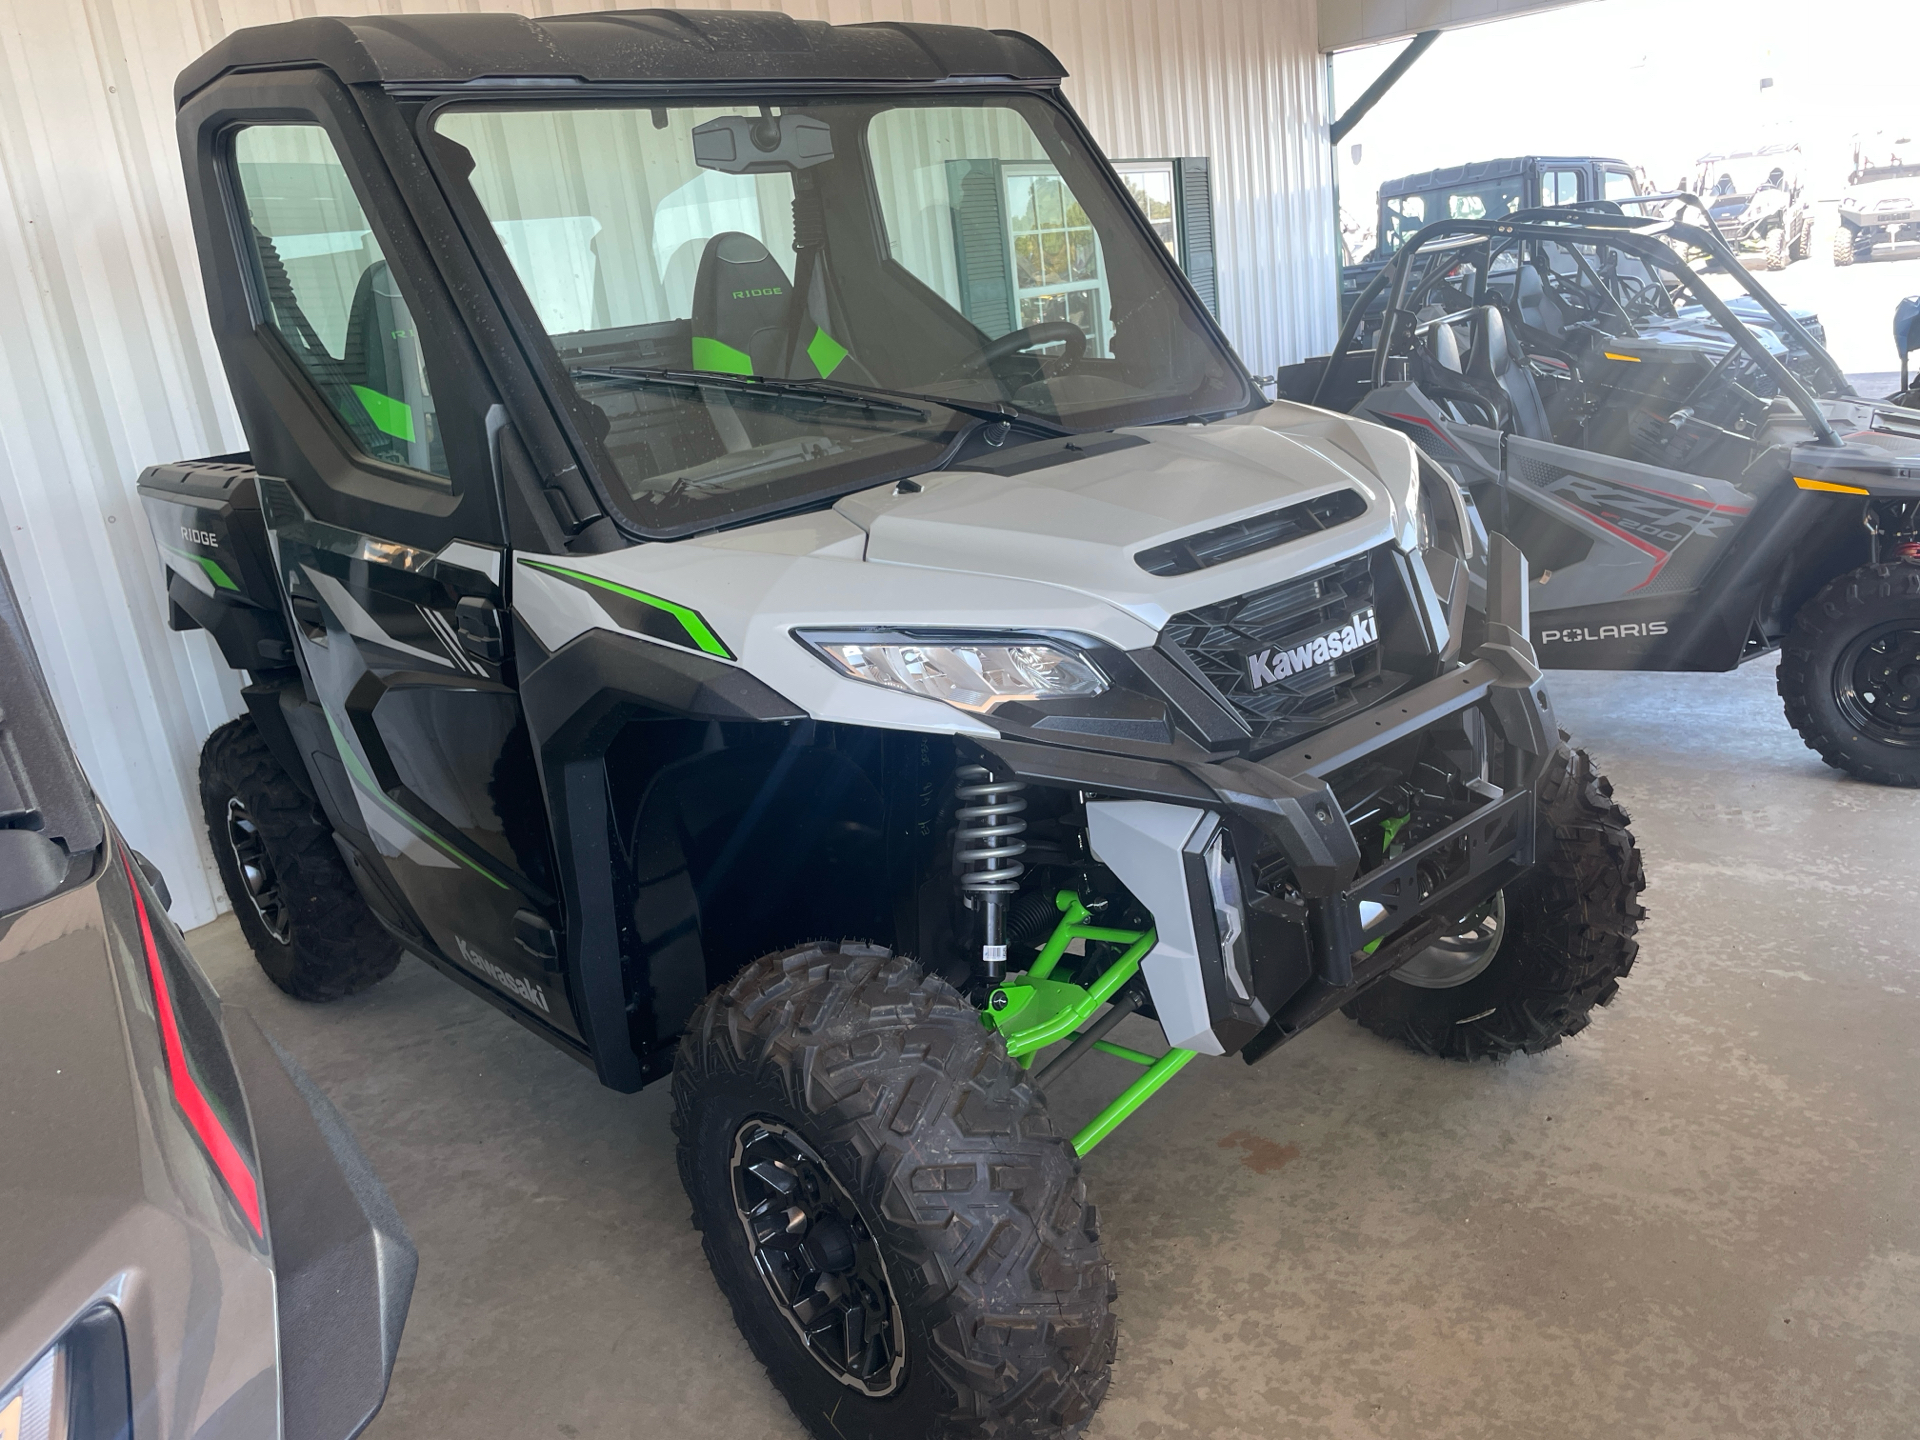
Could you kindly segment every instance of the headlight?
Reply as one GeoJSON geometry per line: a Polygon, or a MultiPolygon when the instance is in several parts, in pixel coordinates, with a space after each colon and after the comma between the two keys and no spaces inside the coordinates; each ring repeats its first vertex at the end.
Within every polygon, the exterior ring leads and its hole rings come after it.
{"type": "Polygon", "coordinates": [[[800,631],[795,635],[834,668],[852,679],[944,702],[974,713],[988,713],[1002,703],[1100,695],[1110,682],[1079,650],[1052,637],[895,631],[853,632],[800,631]]]}

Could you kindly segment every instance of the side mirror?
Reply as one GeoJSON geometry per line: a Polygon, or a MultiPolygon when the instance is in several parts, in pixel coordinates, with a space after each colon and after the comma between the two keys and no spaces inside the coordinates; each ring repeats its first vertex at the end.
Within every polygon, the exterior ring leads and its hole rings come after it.
{"type": "Polygon", "coordinates": [[[805,115],[787,114],[777,117],[723,116],[695,127],[691,133],[696,163],[703,168],[735,174],[754,174],[798,171],[833,159],[831,127],[825,122],[805,115]]]}
{"type": "Polygon", "coordinates": [[[1912,351],[1920,349],[1920,295],[1908,297],[1900,302],[1896,308],[1894,323],[1895,348],[1904,362],[1912,351]]]}

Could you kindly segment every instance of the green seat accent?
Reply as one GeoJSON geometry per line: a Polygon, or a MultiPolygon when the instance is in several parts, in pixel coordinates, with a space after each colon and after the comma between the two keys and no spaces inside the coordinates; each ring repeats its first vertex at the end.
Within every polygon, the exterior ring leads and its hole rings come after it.
{"type": "Polygon", "coordinates": [[[695,336],[692,340],[692,361],[695,369],[717,373],[751,376],[754,372],[751,357],[744,352],[715,339],[695,336]]]}
{"type": "Polygon", "coordinates": [[[847,359],[850,352],[823,329],[817,326],[815,335],[806,348],[806,353],[822,378],[830,377],[843,361],[847,359]]]}
{"type": "Polygon", "coordinates": [[[416,432],[412,408],[403,402],[362,385],[354,384],[351,388],[377,429],[386,434],[408,442],[416,441],[416,432]]]}

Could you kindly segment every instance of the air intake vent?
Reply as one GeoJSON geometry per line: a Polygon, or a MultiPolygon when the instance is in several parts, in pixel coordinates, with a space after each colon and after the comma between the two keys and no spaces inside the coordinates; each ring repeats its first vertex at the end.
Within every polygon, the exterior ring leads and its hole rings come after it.
{"type": "Polygon", "coordinates": [[[1216,566],[1358,518],[1366,512],[1367,502],[1358,491],[1344,489],[1139,552],[1135,558],[1142,569],[1159,576],[1179,576],[1216,566]]]}

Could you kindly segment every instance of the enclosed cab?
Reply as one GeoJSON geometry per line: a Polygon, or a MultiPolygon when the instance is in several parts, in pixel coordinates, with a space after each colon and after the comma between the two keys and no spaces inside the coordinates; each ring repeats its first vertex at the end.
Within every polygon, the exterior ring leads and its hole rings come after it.
{"type": "Polygon", "coordinates": [[[1598,200],[1624,202],[1651,191],[1641,171],[1621,160],[1602,157],[1518,156],[1445,167],[1385,181],[1378,190],[1375,246],[1361,263],[1345,265],[1342,274],[1343,315],[1408,239],[1426,225],[1450,219],[1494,219],[1524,209],[1582,204],[1598,200]]]}
{"type": "Polygon", "coordinates": [[[1062,96],[1060,62],[1027,36],[950,26],[810,24],[775,14],[630,13],[307,20],[233,34],[181,76],[179,131],[208,301],[250,456],[153,469],[142,482],[181,622],[205,624],[248,675],[247,713],[208,740],[200,786],[210,836],[244,932],[275,983],[316,1001],[369,987],[410,951],[625,1091],[672,1074],[681,1168],[713,1267],[756,1354],[817,1436],[1044,1434],[1080,1428],[1105,1389],[1116,1329],[1082,1158],[1198,1056],[1260,1058],[1337,1009],[1424,1050],[1466,1058],[1540,1050],[1579,1030],[1633,962],[1640,860],[1605,782],[1562,739],[1528,639],[1523,557],[1480,533],[1459,486],[1387,428],[1264,398],[1171,254],[1062,96]],[[1139,1069],[1109,1104],[1069,1125],[1048,1113],[1047,1087],[1096,1048],[1139,1069]]]}

